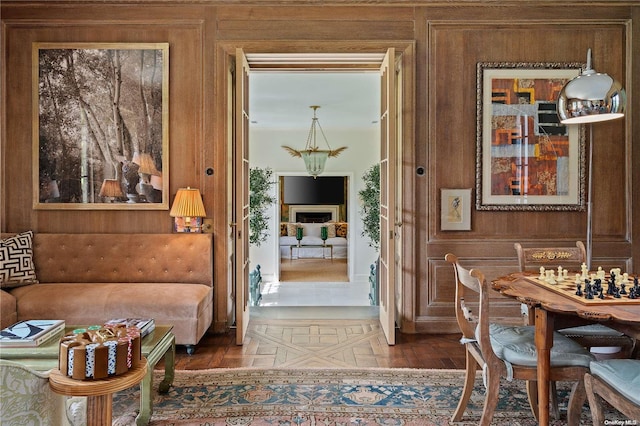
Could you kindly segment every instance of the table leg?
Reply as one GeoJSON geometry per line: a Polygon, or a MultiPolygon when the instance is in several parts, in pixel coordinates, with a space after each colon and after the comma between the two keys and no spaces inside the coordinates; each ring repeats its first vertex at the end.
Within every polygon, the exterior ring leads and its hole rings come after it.
{"type": "Polygon", "coordinates": [[[109,393],[105,395],[87,396],[87,425],[106,426],[111,426],[112,422],[112,394],[109,393]]]}
{"type": "Polygon", "coordinates": [[[166,352],[164,357],[165,361],[165,373],[163,381],[159,385],[159,393],[168,393],[169,389],[173,382],[175,375],[175,338],[172,334],[172,343],[170,348],[166,352]]]}
{"type": "Polygon", "coordinates": [[[153,352],[147,355],[147,359],[149,367],[140,385],[140,411],[136,419],[136,426],[145,426],[149,424],[153,409],[153,379],[154,367],[163,356],[165,360],[165,372],[164,379],[160,383],[158,389],[160,393],[167,393],[174,380],[175,364],[175,337],[172,333],[168,333],[157,345],[153,352]]]}
{"type": "Polygon", "coordinates": [[[550,376],[550,354],[553,343],[553,333],[554,329],[553,324],[554,318],[545,310],[536,306],[535,315],[535,341],[538,359],[537,368],[537,377],[539,413],[538,418],[538,422],[540,426],[547,426],[549,422],[550,376]]]}

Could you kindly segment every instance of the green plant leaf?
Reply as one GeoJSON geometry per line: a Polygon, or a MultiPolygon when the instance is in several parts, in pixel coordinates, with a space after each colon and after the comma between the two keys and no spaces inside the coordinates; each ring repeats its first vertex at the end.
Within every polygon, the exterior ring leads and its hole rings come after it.
{"type": "Polygon", "coordinates": [[[368,169],[362,176],[365,188],[359,191],[358,195],[362,203],[362,206],[360,211],[363,222],[363,230],[361,235],[369,238],[369,245],[377,250],[379,249],[380,239],[380,168],[379,164],[375,164],[368,169]]]}
{"type": "Polygon", "coordinates": [[[272,180],[273,174],[273,170],[269,168],[250,168],[249,197],[249,226],[250,232],[249,239],[249,243],[259,247],[269,236],[269,217],[266,212],[268,207],[276,202],[276,198],[270,193],[272,185],[276,183],[272,180]]]}

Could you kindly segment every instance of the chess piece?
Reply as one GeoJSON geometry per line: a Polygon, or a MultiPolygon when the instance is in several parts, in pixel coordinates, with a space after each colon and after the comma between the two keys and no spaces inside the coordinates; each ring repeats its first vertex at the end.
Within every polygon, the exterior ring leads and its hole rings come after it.
{"type": "Polygon", "coordinates": [[[579,283],[577,283],[576,290],[575,294],[578,296],[582,296],[583,294],[582,289],[582,285],[579,283]]]}
{"type": "Polygon", "coordinates": [[[545,269],[542,265],[539,270],[540,272],[540,274],[538,278],[540,280],[545,280],[545,269]]]}
{"type": "Polygon", "coordinates": [[[594,292],[596,292],[596,293],[601,291],[603,287],[602,286],[602,282],[600,279],[596,279],[594,282],[594,292]]]}
{"type": "Polygon", "coordinates": [[[591,283],[587,283],[585,287],[585,298],[588,299],[593,299],[593,290],[592,285],[591,283]]]}
{"type": "Polygon", "coordinates": [[[582,263],[581,268],[581,279],[583,279],[583,280],[588,278],[588,269],[586,263],[582,263]]]}
{"type": "Polygon", "coordinates": [[[547,274],[546,281],[547,283],[553,285],[557,284],[557,283],[555,279],[555,272],[552,270],[548,270],[550,271],[546,271],[546,276],[547,274]]]}
{"type": "Polygon", "coordinates": [[[580,274],[576,273],[575,276],[575,278],[574,283],[576,284],[580,284],[582,281],[580,277],[580,274]]]}

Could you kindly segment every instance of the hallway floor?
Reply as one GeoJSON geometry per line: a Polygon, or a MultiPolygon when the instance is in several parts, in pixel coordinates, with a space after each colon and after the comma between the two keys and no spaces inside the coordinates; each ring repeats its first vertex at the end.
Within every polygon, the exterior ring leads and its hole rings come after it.
{"type": "Polygon", "coordinates": [[[195,354],[189,356],[183,347],[177,347],[176,360],[176,369],[195,369],[249,367],[278,368],[320,367],[333,368],[359,367],[427,368],[460,369],[465,367],[464,348],[459,342],[460,334],[406,334],[396,333],[396,345],[388,346],[378,320],[379,306],[369,306],[369,283],[311,283],[276,282],[263,284],[261,306],[251,308],[251,317],[244,345],[236,345],[236,329],[232,328],[224,334],[206,334],[197,346],[195,354]]]}

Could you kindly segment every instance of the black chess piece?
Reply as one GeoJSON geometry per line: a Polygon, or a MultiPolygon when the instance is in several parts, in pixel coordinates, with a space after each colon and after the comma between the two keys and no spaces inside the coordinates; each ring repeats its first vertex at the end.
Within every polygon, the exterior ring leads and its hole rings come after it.
{"type": "Polygon", "coordinates": [[[593,287],[590,283],[586,285],[585,290],[586,294],[585,295],[585,299],[593,299],[593,287]]]}
{"type": "Polygon", "coordinates": [[[598,297],[601,299],[605,299],[604,290],[604,288],[602,287],[600,287],[599,293],[598,297]]]}
{"type": "Polygon", "coordinates": [[[619,293],[622,295],[626,295],[627,293],[626,288],[626,284],[622,283],[620,287],[620,289],[619,293]]]}
{"type": "Polygon", "coordinates": [[[602,288],[602,283],[601,279],[596,279],[594,282],[594,292],[600,292],[600,291],[602,288]]]}
{"type": "Polygon", "coordinates": [[[583,295],[582,288],[581,284],[579,282],[576,287],[576,292],[574,293],[578,296],[582,296],[583,295]]]}
{"type": "Polygon", "coordinates": [[[616,298],[621,298],[620,291],[620,289],[616,287],[614,291],[613,297],[616,298]]]}

